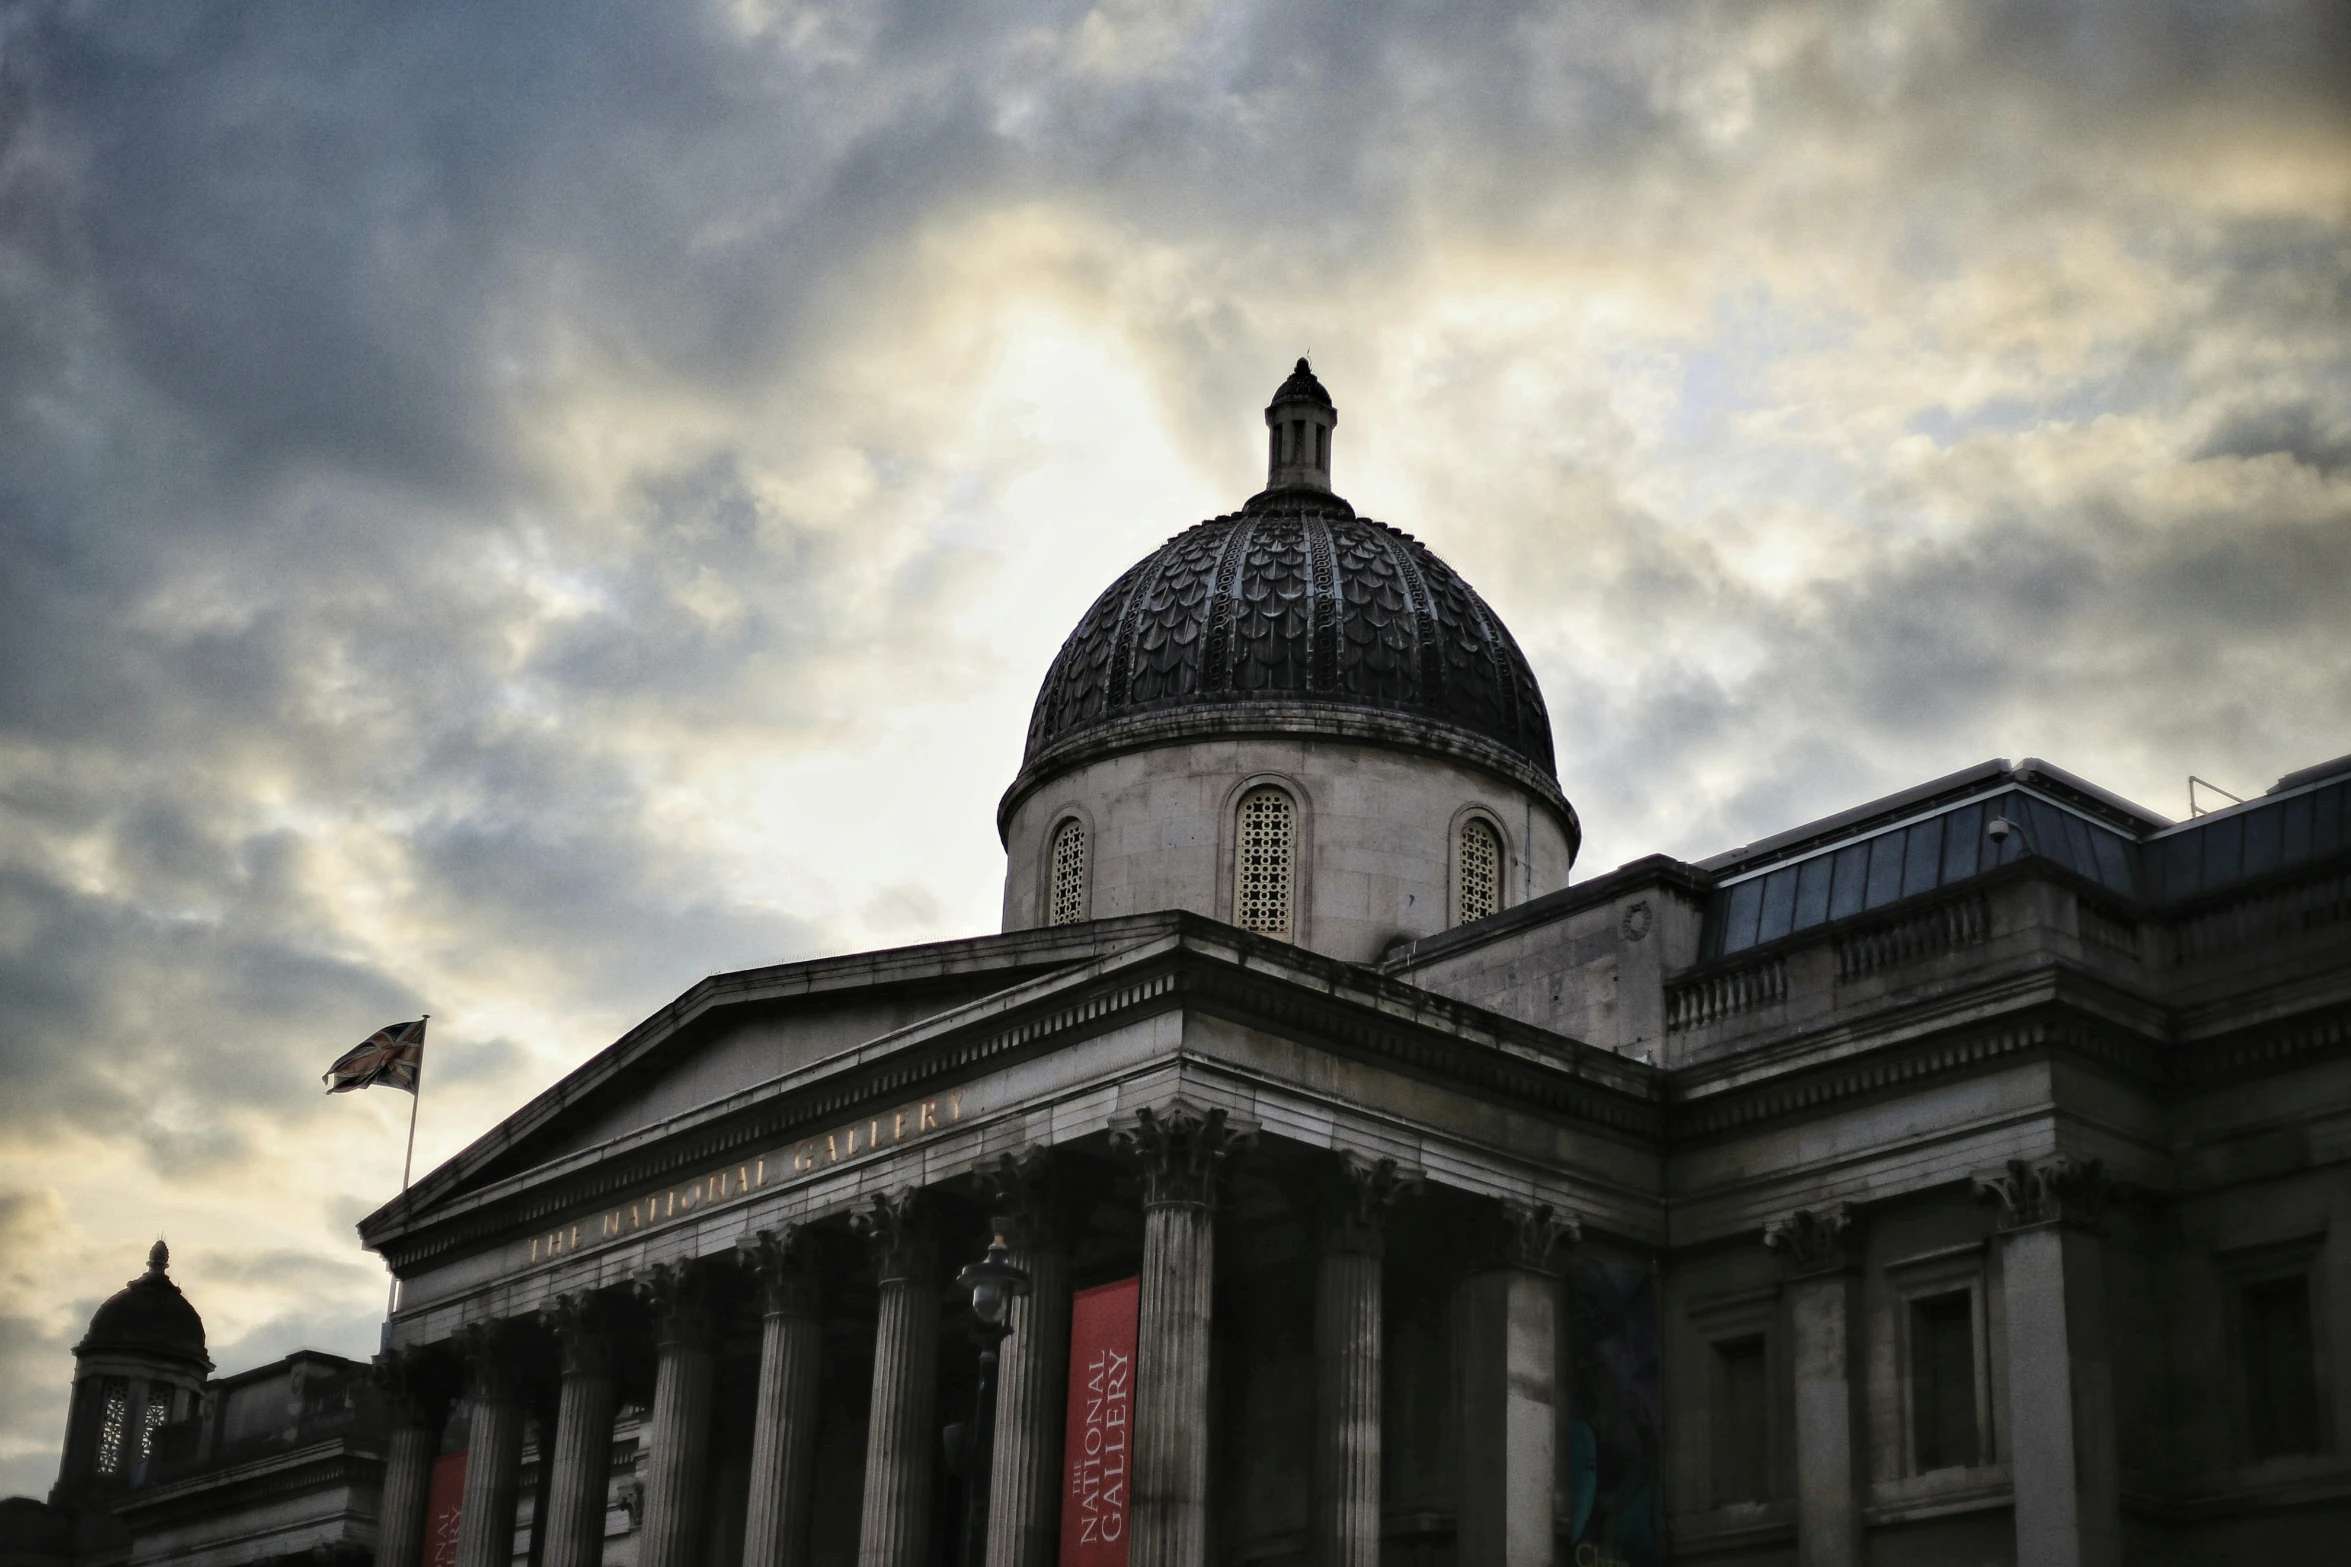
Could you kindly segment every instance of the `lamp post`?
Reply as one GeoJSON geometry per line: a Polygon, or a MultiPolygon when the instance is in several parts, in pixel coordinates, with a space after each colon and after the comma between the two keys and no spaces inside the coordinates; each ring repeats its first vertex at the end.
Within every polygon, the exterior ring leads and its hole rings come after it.
{"type": "Polygon", "coordinates": [[[1029,1292],[1029,1276],[1011,1262],[1002,1236],[994,1237],[982,1259],[966,1266],[957,1277],[957,1286],[970,1292],[974,1319],[973,1336],[980,1348],[977,1397],[968,1447],[970,1474],[964,1556],[965,1567],[985,1567],[997,1387],[1001,1345],[1011,1330],[1006,1318],[1012,1300],[1029,1292]]]}

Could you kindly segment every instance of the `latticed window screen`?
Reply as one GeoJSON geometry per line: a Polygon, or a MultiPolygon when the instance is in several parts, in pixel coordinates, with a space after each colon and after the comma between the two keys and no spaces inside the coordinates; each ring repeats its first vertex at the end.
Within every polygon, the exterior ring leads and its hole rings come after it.
{"type": "Polygon", "coordinates": [[[108,1378],[103,1385],[103,1401],[96,1458],[96,1472],[110,1477],[119,1472],[123,1462],[129,1411],[129,1393],[127,1381],[122,1378],[108,1378]]]}
{"type": "Polygon", "coordinates": [[[1462,826],[1459,849],[1459,921],[1467,924],[1500,911],[1501,855],[1498,836],[1490,824],[1481,819],[1471,818],[1462,826]]]}
{"type": "Polygon", "coordinates": [[[1048,925],[1061,925],[1086,921],[1088,915],[1087,834],[1083,824],[1075,818],[1063,821],[1055,831],[1051,845],[1048,925]]]}
{"type": "Polygon", "coordinates": [[[159,1428],[166,1423],[170,1409],[170,1390],[161,1383],[150,1383],[140,1425],[136,1455],[139,1461],[144,1462],[153,1456],[155,1436],[159,1428]]]}
{"type": "Polygon", "coordinates": [[[1240,801],[1234,890],[1234,923],[1248,930],[1286,940],[1292,939],[1292,894],[1294,874],[1294,803],[1281,789],[1267,787],[1251,791],[1240,801]]]}

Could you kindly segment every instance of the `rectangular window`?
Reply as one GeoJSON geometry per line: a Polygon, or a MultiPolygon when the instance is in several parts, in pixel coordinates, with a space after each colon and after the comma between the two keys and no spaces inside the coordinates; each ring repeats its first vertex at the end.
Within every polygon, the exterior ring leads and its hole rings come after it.
{"type": "Polygon", "coordinates": [[[1769,1500],[1765,1338],[1758,1334],[1714,1344],[1712,1419],[1712,1491],[1715,1506],[1769,1500]]]}
{"type": "Polygon", "coordinates": [[[2298,1275],[2248,1286],[2243,1293],[2242,1312],[2250,1456],[2256,1460],[2288,1454],[2315,1452],[2319,1449],[2318,1408],[2308,1276],[2298,1275]]]}
{"type": "Polygon", "coordinates": [[[1912,1428],[1916,1473],[1980,1462],[1977,1410],[1972,1298],[1968,1292],[1961,1291],[1912,1300],[1909,1315],[1911,1374],[1912,1428]]]}

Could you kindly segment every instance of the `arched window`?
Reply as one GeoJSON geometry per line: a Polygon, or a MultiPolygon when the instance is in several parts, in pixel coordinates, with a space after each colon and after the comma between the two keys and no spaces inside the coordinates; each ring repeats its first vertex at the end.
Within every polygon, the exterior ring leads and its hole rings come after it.
{"type": "Polygon", "coordinates": [[[122,1470],[129,1420],[129,1386],[126,1378],[108,1377],[102,1385],[102,1407],[95,1466],[97,1474],[112,1477],[122,1470]]]}
{"type": "Polygon", "coordinates": [[[1084,824],[1075,817],[1063,821],[1055,830],[1051,844],[1047,923],[1054,926],[1083,922],[1088,918],[1088,875],[1087,836],[1084,824]]]}
{"type": "Polygon", "coordinates": [[[1497,833],[1490,823],[1474,815],[1461,826],[1458,859],[1458,923],[1467,924],[1498,912],[1501,905],[1501,847],[1497,833]]]}
{"type": "Polygon", "coordinates": [[[1285,940],[1292,940],[1295,820],[1295,806],[1289,795],[1279,788],[1263,787],[1249,791],[1239,803],[1234,888],[1234,923],[1247,930],[1285,940]]]}

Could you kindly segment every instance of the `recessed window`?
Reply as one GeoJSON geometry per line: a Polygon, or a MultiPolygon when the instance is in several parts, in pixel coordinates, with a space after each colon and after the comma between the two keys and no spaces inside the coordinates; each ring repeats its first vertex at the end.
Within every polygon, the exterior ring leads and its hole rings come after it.
{"type": "Polygon", "coordinates": [[[1965,1290],[1913,1300],[1909,1308],[1912,1431],[1916,1472],[1980,1463],[1973,1300],[1965,1290]]]}
{"type": "Polygon", "coordinates": [[[1078,819],[1064,820],[1056,829],[1052,839],[1050,857],[1050,880],[1047,923],[1055,926],[1083,922],[1088,918],[1088,850],[1086,829],[1078,819]]]}
{"type": "Polygon", "coordinates": [[[150,1383],[139,1427],[136,1458],[143,1463],[152,1457],[156,1433],[168,1420],[170,1401],[170,1388],[158,1383],[150,1383]]]}
{"type": "Polygon", "coordinates": [[[2242,1297],[2243,1348],[2247,1394],[2247,1431],[2250,1456],[2256,1460],[2319,1450],[2318,1403],[2308,1276],[2298,1275],[2247,1286],[2242,1297]]]}
{"type": "Polygon", "coordinates": [[[1759,1334],[1713,1344],[1713,1392],[1711,1416],[1711,1476],[1714,1505],[1718,1506],[1769,1500],[1765,1339],[1759,1334]]]}
{"type": "Polygon", "coordinates": [[[1481,818],[1471,817],[1460,830],[1459,861],[1458,922],[1465,924],[1490,916],[1500,909],[1501,853],[1499,837],[1492,825],[1481,818]]]}
{"type": "Polygon", "coordinates": [[[125,1378],[107,1378],[103,1385],[103,1398],[96,1459],[96,1472],[103,1476],[116,1475],[122,1467],[128,1427],[129,1407],[129,1389],[125,1378]]]}
{"type": "Polygon", "coordinates": [[[1292,892],[1294,873],[1295,806],[1289,795],[1279,788],[1263,787],[1249,791],[1239,804],[1234,891],[1234,923],[1247,930],[1286,941],[1292,939],[1292,892]]]}

